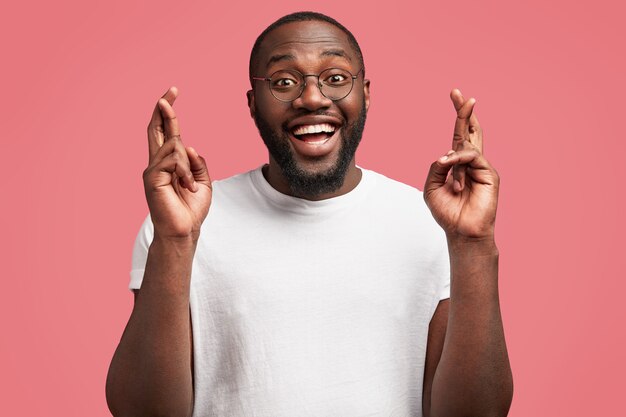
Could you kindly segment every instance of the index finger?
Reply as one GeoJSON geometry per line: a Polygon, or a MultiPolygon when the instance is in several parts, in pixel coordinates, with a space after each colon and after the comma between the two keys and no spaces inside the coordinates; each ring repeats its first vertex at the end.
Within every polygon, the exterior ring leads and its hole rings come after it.
{"type": "MultiPolygon", "coordinates": [[[[149,146],[149,157],[151,161],[153,157],[164,143],[164,126],[162,114],[158,102],[157,102],[147,129],[149,146]]],[[[167,91],[161,98],[166,100],[170,105],[174,103],[178,94],[178,91],[176,87],[170,87],[167,91]]]]}

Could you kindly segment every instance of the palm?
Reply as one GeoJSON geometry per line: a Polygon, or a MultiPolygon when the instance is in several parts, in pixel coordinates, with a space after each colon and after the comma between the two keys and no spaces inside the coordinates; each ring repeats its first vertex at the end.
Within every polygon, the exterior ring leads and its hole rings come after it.
{"type": "Polygon", "coordinates": [[[167,228],[162,232],[175,236],[182,236],[200,228],[202,222],[208,213],[211,201],[212,194],[212,190],[209,185],[198,183],[198,189],[195,193],[184,188],[177,180],[169,183],[158,188],[154,193],[153,198],[156,204],[150,204],[151,215],[155,223],[160,223],[167,222],[167,228]],[[159,221],[163,218],[163,222],[159,221]]]}
{"type": "Polygon", "coordinates": [[[494,183],[480,183],[473,180],[468,182],[461,192],[454,191],[452,181],[448,181],[444,186],[434,190],[426,196],[427,203],[436,221],[441,225],[444,230],[468,237],[480,237],[489,233],[495,221],[495,202],[497,202],[497,189],[494,183]]]}

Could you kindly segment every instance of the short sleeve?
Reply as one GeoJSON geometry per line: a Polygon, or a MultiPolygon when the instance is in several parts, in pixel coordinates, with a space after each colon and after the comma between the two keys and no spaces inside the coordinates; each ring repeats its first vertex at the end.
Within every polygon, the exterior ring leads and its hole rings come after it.
{"type": "Polygon", "coordinates": [[[439,284],[439,301],[450,298],[450,262],[449,253],[447,245],[447,241],[445,237],[445,233],[442,233],[443,237],[440,245],[437,262],[437,266],[438,276],[440,277],[439,284]]]}
{"type": "Polygon", "coordinates": [[[153,226],[150,215],[148,215],[140,228],[135,241],[132,256],[129,287],[131,290],[140,289],[143,278],[146,263],[148,254],[148,250],[152,241],[154,233],[153,226]]]}
{"type": "Polygon", "coordinates": [[[446,299],[450,298],[450,280],[449,273],[446,278],[443,281],[439,296],[440,301],[446,299]]]}

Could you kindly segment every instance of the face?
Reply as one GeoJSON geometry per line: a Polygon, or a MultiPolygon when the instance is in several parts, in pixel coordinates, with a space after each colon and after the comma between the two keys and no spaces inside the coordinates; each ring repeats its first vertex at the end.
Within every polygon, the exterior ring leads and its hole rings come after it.
{"type": "MultiPolygon", "coordinates": [[[[291,102],[281,102],[272,95],[267,81],[255,81],[254,89],[247,93],[251,114],[270,153],[270,170],[288,185],[293,195],[307,197],[331,194],[343,186],[345,177],[355,169],[354,155],[362,136],[369,100],[369,83],[359,74],[349,95],[341,100],[333,101],[325,97],[319,90],[316,77],[306,77],[306,85],[300,97],[291,102]]],[[[253,76],[269,77],[278,70],[296,70],[303,74],[318,74],[328,68],[341,68],[355,75],[361,68],[358,58],[343,31],[325,22],[310,21],[285,24],[269,33],[262,44],[253,76]]]]}

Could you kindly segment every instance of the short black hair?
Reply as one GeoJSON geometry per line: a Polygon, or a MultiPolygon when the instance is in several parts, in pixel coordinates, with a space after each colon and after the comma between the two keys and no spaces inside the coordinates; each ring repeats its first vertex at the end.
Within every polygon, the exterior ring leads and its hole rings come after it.
{"type": "Polygon", "coordinates": [[[261,45],[266,36],[275,29],[283,25],[294,22],[309,21],[320,21],[329,23],[340,29],[347,35],[349,43],[357,54],[357,58],[362,68],[363,76],[365,75],[365,70],[363,56],[359,45],[353,34],[343,25],[334,19],[326,15],[320,13],[309,11],[300,11],[281,17],[266,28],[257,38],[251,52],[249,66],[249,76],[252,84],[253,68],[256,63],[261,45]]]}

